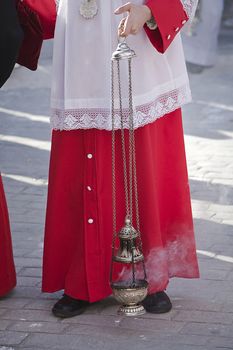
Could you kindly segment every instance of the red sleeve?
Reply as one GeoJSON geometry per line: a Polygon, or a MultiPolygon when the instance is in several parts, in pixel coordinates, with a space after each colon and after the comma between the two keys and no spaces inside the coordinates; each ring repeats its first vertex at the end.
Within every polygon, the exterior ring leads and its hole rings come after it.
{"type": "Polygon", "coordinates": [[[31,9],[33,11],[39,16],[42,28],[43,34],[43,39],[50,39],[54,37],[54,33],[56,18],[56,8],[55,1],[53,0],[20,0],[25,2],[31,9]]]}
{"type": "Polygon", "coordinates": [[[145,24],[145,30],[150,40],[153,45],[159,52],[164,53],[184,25],[188,21],[188,17],[186,13],[180,0],[147,0],[145,3],[150,9],[153,15],[158,26],[156,30],[151,30],[145,24]]]}
{"type": "Polygon", "coordinates": [[[20,24],[24,34],[24,38],[20,48],[17,60],[17,63],[28,68],[28,69],[35,70],[37,69],[38,61],[40,55],[43,39],[43,35],[42,28],[40,20],[35,12],[30,9],[25,2],[19,1],[17,5],[17,11],[20,24]]]}

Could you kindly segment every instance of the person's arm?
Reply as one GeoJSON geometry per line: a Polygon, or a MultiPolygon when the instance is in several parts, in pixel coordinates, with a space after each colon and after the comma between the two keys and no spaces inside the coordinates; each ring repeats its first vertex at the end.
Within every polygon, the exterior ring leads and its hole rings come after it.
{"type": "Polygon", "coordinates": [[[43,35],[43,39],[45,40],[50,39],[54,37],[54,33],[56,20],[57,13],[56,12],[56,5],[60,1],[56,0],[23,0],[23,1],[31,10],[37,14],[40,20],[42,28],[43,35]]]}
{"type": "Polygon", "coordinates": [[[27,5],[26,1],[17,0],[17,11],[20,24],[24,34],[24,39],[21,45],[17,59],[17,63],[31,70],[37,70],[38,62],[40,54],[43,41],[43,35],[41,23],[39,18],[37,14],[27,5]]]}
{"type": "Polygon", "coordinates": [[[55,0],[16,0],[18,14],[21,26],[24,32],[24,39],[19,52],[17,63],[31,70],[36,70],[38,65],[38,61],[40,56],[43,40],[49,39],[54,37],[54,33],[56,18],[56,7],[55,0]]]}
{"type": "Polygon", "coordinates": [[[157,25],[156,29],[151,29],[145,24],[144,28],[150,40],[153,45],[159,52],[164,53],[170,45],[176,36],[189,19],[192,18],[193,14],[195,11],[198,1],[199,0],[146,0],[145,5],[149,7],[157,25]]]}

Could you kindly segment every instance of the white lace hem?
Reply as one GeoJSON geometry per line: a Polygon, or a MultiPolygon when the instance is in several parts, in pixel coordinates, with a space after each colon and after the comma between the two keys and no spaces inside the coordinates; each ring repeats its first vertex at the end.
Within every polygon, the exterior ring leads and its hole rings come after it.
{"type": "Polygon", "coordinates": [[[192,20],[194,17],[198,2],[198,0],[181,0],[183,6],[186,13],[190,20],[192,20]]]}
{"type": "MultiPolygon", "coordinates": [[[[102,108],[94,109],[96,108],[86,109],[72,109],[64,110],[53,108],[52,107],[51,124],[52,129],[57,130],[91,129],[92,128],[106,130],[112,130],[112,123],[111,112],[109,108],[104,109],[102,108]]],[[[190,86],[186,85],[184,86],[164,94],[160,96],[150,103],[134,107],[134,128],[137,129],[137,128],[153,122],[157,119],[179,108],[186,103],[190,102],[191,98],[190,86]]],[[[125,129],[129,129],[129,110],[124,108],[123,113],[124,119],[123,124],[125,129]]],[[[121,129],[121,123],[119,110],[116,110],[115,117],[115,129],[121,129]]]]}

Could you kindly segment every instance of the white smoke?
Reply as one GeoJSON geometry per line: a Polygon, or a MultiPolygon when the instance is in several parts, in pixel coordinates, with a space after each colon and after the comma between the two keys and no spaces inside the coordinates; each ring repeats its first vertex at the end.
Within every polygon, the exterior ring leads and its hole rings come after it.
{"type": "MultiPolygon", "coordinates": [[[[158,247],[151,249],[149,253],[145,257],[145,264],[147,276],[147,280],[151,288],[158,290],[162,290],[166,288],[169,278],[177,276],[177,277],[192,278],[198,277],[198,267],[197,263],[195,242],[193,238],[193,234],[191,231],[186,235],[181,235],[172,241],[168,242],[165,247],[158,247]]],[[[132,280],[132,268],[130,264],[129,266],[124,266],[119,275],[117,280],[132,280]]],[[[135,264],[136,275],[136,279],[143,279],[144,277],[142,263],[135,264]]]]}

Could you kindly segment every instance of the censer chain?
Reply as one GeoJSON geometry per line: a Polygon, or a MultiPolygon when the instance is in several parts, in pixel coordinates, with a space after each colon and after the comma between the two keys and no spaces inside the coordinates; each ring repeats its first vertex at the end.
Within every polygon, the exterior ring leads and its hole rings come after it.
{"type": "Polygon", "coordinates": [[[126,213],[127,217],[131,218],[131,212],[129,204],[128,186],[127,171],[126,151],[125,143],[124,124],[123,108],[122,103],[122,98],[121,81],[120,66],[120,62],[118,59],[117,64],[117,72],[118,76],[117,77],[118,83],[119,103],[120,112],[121,126],[121,133],[122,147],[123,165],[124,181],[125,197],[126,209],[126,213]]]}
{"type": "MultiPolygon", "coordinates": [[[[111,105],[112,111],[111,110],[112,116],[112,196],[113,216],[113,233],[112,252],[112,256],[114,256],[115,250],[115,246],[117,235],[117,229],[116,224],[117,220],[116,211],[116,175],[115,177],[116,172],[115,151],[115,123],[114,119],[115,107],[115,102],[114,104],[115,98],[115,94],[114,83],[115,79],[114,72],[114,63],[112,60],[111,65],[111,91],[112,107],[111,105]]],[[[113,276],[113,264],[111,264],[110,277],[110,281],[112,284],[113,276]]]]}
{"type": "MultiPolygon", "coordinates": [[[[126,150],[125,143],[124,116],[122,103],[122,99],[120,71],[120,60],[117,61],[117,74],[119,101],[119,103],[121,126],[122,154],[123,158],[124,182],[126,206],[126,213],[131,222],[131,226],[133,223],[133,191],[134,189],[135,200],[136,222],[140,249],[142,249],[142,244],[140,228],[139,206],[138,201],[137,175],[136,168],[136,155],[133,114],[134,114],[133,107],[132,82],[132,72],[131,59],[128,60],[129,80],[129,187],[128,184],[127,171],[126,150]]],[[[116,201],[116,165],[115,148],[116,144],[115,131],[115,94],[114,83],[115,79],[114,68],[114,63],[112,60],[111,73],[112,82],[111,83],[112,105],[112,179],[113,201],[113,243],[112,248],[114,257],[115,246],[117,235],[117,230],[116,201]]],[[[135,275],[134,256],[132,253],[133,282],[135,284],[135,275]]],[[[145,262],[142,261],[145,279],[146,277],[145,262]]],[[[112,265],[111,267],[111,283],[112,281],[112,265]]]]}

